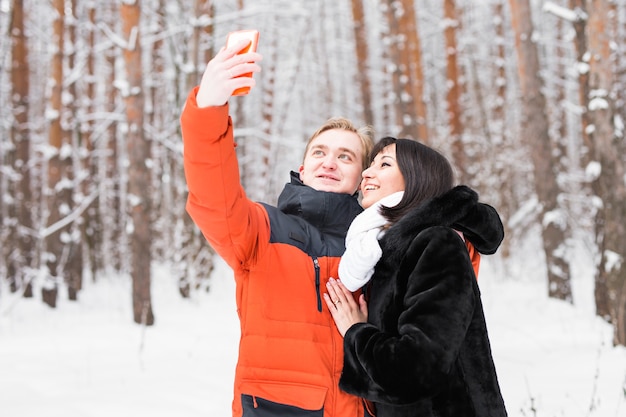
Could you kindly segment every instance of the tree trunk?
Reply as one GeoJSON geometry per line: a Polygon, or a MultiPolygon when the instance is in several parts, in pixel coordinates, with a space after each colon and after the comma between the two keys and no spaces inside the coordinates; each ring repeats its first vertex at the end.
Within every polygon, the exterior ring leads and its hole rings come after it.
{"type": "MultiPolygon", "coordinates": [[[[554,30],[556,41],[553,46],[553,50],[547,54],[548,70],[557,75],[558,79],[549,88],[554,101],[549,112],[552,118],[552,132],[554,140],[551,154],[553,169],[557,174],[567,178],[572,178],[571,173],[578,170],[578,165],[571,160],[568,150],[568,142],[576,135],[568,131],[568,113],[566,105],[567,93],[565,83],[560,82],[561,76],[564,80],[567,76],[566,72],[571,63],[565,53],[563,46],[567,44],[567,33],[570,31],[565,29],[563,20],[558,18],[554,30]]],[[[569,216],[565,216],[563,221],[567,224],[564,233],[564,240],[561,251],[571,252],[571,235],[569,224],[569,216]]],[[[571,213],[571,209],[568,205],[567,199],[556,202],[563,211],[571,213]]],[[[564,294],[557,293],[554,297],[559,298],[564,294]]],[[[579,183],[573,186],[583,190],[579,183]]],[[[572,186],[570,180],[564,187],[572,186]]],[[[572,300],[572,296],[568,295],[566,300],[572,300]]],[[[571,293],[571,288],[567,290],[571,293]]]]}
{"type": "MultiPolygon", "coordinates": [[[[215,10],[215,6],[213,1],[209,0],[195,0],[194,5],[194,18],[210,19],[208,24],[204,26],[196,25],[193,30],[191,38],[189,57],[194,70],[188,74],[187,85],[189,88],[187,90],[199,84],[206,65],[213,57],[214,53],[213,42],[208,40],[213,37],[214,27],[213,21],[215,10]]],[[[164,11],[163,6],[158,9],[164,11]]]]}
{"type": "Polygon", "coordinates": [[[452,155],[456,166],[459,171],[459,180],[462,184],[468,182],[467,174],[468,164],[463,142],[463,126],[461,116],[461,108],[460,104],[461,96],[461,89],[458,64],[457,65],[458,48],[456,37],[456,29],[459,25],[456,8],[454,0],[444,0],[444,16],[445,28],[444,32],[446,56],[446,98],[449,129],[449,140],[452,145],[452,155]]]}
{"type": "MultiPolygon", "coordinates": [[[[586,0],[570,0],[570,8],[575,11],[576,19],[573,23],[574,31],[575,35],[573,39],[576,58],[576,65],[578,77],[578,89],[581,123],[581,135],[583,142],[588,152],[591,147],[589,136],[589,114],[588,110],[589,92],[589,62],[586,31],[587,21],[588,16],[585,8],[586,0]]],[[[583,158],[585,164],[590,160],[587,152],[587,156],[583,158]]]]}
{"type": "MultiPolygon", "coordinates": [[[[65,250],[67,254],[67,260],[64,270],[64,276],[68,291],[68,300],[77,300],[79,291],[82,287],[83,274],[82,235],[82,226],[85,222],[82,213],[80,218],[68,226],[68,236],[65,242],[65,250]]],[[[76,79],[67,86],[68,95],[72,98],[64,112],[64,121],[63,125],[67,127],[64,131],[64,139],[67,146],[76,149],[80,148],[80,134],[77,117],[83,109],[77,107],[78,101],[76,79]]],[[[69,0],[71,7],[68,11],[72,13],[68,20],[67,33],[69,41],[67,60],[67,67],[70,73],[76,70],[76,51],[77,39],[76,35],[77,9],[77,0],[69,0]]],[[[66,179],[73,183],[75,187],[63,189],[64,204],[71,209],[75,209],[73,194],[83,192],[75,180],[74,163],[73,157],[68,157],[64,160],[66,179]]],[[[83,193],[81,200],[85,198],[83,193]]],[[[73,155],[79,152],[72,152],[73,155]]]]}
{"type": "MultiPolygon", "coordinates": [[[[507,97],[507,69],[506,64],[507,60],[505,36],[505,27],[506,21],[504,11],[504,0],[496,0],[493,5],[493,15],[492,19],[495,33],[494,52],[496,57],[493,61],[493,75],[496,99],[492,102],[490,121],[492,142],[490,145],[496,150],[495,155],[506,154],[506,152],[498,152],[498,150],[503,151],[510,147],[510,130],[507,124],[507,113],[506,109],[507,97]]],[[[511,164],[496,158],[494,176],[499,179],[497,197],[497,207],[503,219],[509,219],[518,206],[511,186],[511,182],[506,180],[513,176],[511,164]]],[[[511,239],[504,239],[499,251],[507,259],[511,252],[511,239]]]]}
{"type": "MultiPolygon", "coordinates": [[[[554,117],[554,129],[556,136],[554,157],[558,160],[558,172],[562,172],[567,173],[569,168],[572,164],[569,160],[567,149],[568,136],[567,113],[564,102],[565,103],[567,99],[567,92],[564,84],[556,82],[554,86],[555,90],[555,105],[553,111],[554,117]]],[[[566,36],[563,21],[558,19],[556,25],[557,44],[554,49],[554,56],[556,60],[554,63],[554,72],[558,74],[564,72],[560,69],[567,66],[567,57],[565,56],[564,49],[559,45],[566,44],[566,36]]]]}
{"type": "Polygon", "coordinates": [[[34,236],[29,231],[33,229],[33,221],[32,217],[33,207],[31,188],[31,175],[28,162],[30,157],[29,100],[30,87],[29,80],[28,39],[24,29],[24,22],[25,18],[23,0],[15,0],[13,6],[10,32],[12,39],[11,93],[12,101],[11,105],[14,121],[11,125],[11,140],[13,144],[13,149],[8,151],[13,175],[9,176],[8,194],[14,196],[14,200],[9,203],[8,212],[9,221],[0,223],[9,225],[9,236],[14,236],[17,244],[3,246],[3,254],[7,260],[7,273],[10,283],[11,291],[22,290],[24,296],[28,297],[32,296],[32,285],[34,253],[36,242],[34,236]]]}
{"type": "Polygon", "coordinates": [[[393,70],[391,71],[395,109],[395,118],[400,137],[417,139],[427,142],[428,138],[426,118],[426,110],[423,100],[423,78],[421,58],[421,48],[413,0],[386,0],[386,14],[389,27],[389,36],[388,47],[393,70]]]}
{"type": "MultiPolygon", "coordinates": [[[[212,262],[213,252],[185,209],[185,204],[176,204],[187,201],[187,194],[184,179],[180,174],[182,171],[181,160],[172,159],[170,169],[170,176],[176,183],[181,182],[176,186],[172,187],[172,201],[175,207],[172,211],[176,217],[172,229],[174,246],[172,274],[179,281],[179,293],[184,298],[190,297],[192,291],[198,288],[202,279],[208,277],[213,269],[212,262]],[[204,254],[207,259],[202,260],[204,254]]],[[[194,45],[191,49],[191,58],[196,69],[195,82],[188,80],[189,88],[200,81],[206,63],[212,59],[214,54],[213,42],[208,42],[214,35],[214,25],[210,23],[204,27],[198,27],[194,32],[194,45]]],[[[210,18],[214,18],[215,8],[213,2],[209,0],[195,0],[195,17],[205,16],[210,18]]],[[[243,106],[237,106],[237,110],[241,110],[243,106]]],[[[243,150],[247,141],[243,141],[243,150]]],[[[235,120],[241,120],[238,116],[235,120]]]]}
{"type": "Polygon", "coordinates": [[[426,142],[430,142],[427,119],[427,111],[426,104],[424,100],[424,76],[422,60],[422,53],[421,40],[418,28],[415,6],[415,2],[411,0],[402,0],[403,13],[400,22],[400,32],[406,36],[407,46],[406,44],[408,61],[406,66],[407,76],[407,82],[411,99],[410,103],[413,107],[408,110],[415,115],[410,119],[411,127],[409,136],[421,141],[426,142]]]}
{"type": "MultiPolygon", "coordinates": [[[[151,176],[151,182],[154,186],[154,193],[151,198],[153,215],[160,220],[157,227],[153,230],[155,242],[160,243],[153,245],[153,256],[160,259],[172,259],[172,252],[177,250],[176,246],[175,225],[177,220],[172,212],[177,205],[172,196],[172,187],[158,187],[163,178],[171,177],[171,167],[176,164],[176,158],[172,158],[168,151],[161,141],[155,141],[151,149],[152,158],[155,162],[150,172],[151,176]]],[[[149,44],[150,52],[150,70],[145,74],[146,96],[144,124],[150,127],[152,132],[151,136],[160,136],[164,130],[164,114],[169,114],[169,110],[158,105],[165,81],[163,76],[164,72],[165,57],[163,53],[164,43],[162,39],[158,38],[149,44]]],[[[156,0],[151,9],[144,11],[144,15],[151,19],[148,25],[150,32],[147,36],[167,31],[164,0],[156,0]]],[[[195,35],[201,28],[195,25],[191,41],[193,57],[197,57],[199,40],[195,35]]],[[[198,58],[192,58],[193,69],[198,67],[198,58]]],[[[189,71],[189,77],[195,80],[196,71],[189,71]]]]}
{"type": "MultiPolygon", "coordinates": [[[[266,59],[263,63],[263,79],[261,95],[263,97],[262,118],[262,129],[264,138],[269,138],[276,134],[276,126],[279,121],[274,115],[277,111],[276,104],[275,88],[277,72],[277,60],[276,56],[278,49],[278,43],[279,33],[277,29],[279,25],[276,16],[270,18],[276,20],[270,27],[272,28],[265,38],[265,43],[274,43],[267,45],[269,50],[265,54],[266,59]]],[[[273,157],[272,152],[273,144],[269,141],[265,139],[255,139],[246,149],[249,156],[251,151],[261,156],[260,160],[253,157],[256,166],[250,171],[256,171],[253,182],[253,188],[246,188],[250,191],[248,195],[252,200],[264,200],[265,196],[270,195],[272,190],[273,182],[270,173],[271,173],[270,164],[273,157]]]]}
{"type": "MultiPolygon", "coordinates": [[[[215,2],[212,0],[198,0],[200,4],[198,8],[202,13],[209,17],[210,23],[205,26],[203,32],[206,39],[213,39],[215,36],[215,26],[212,21],[215,17],[215,2]]],[[[208,63],[213,58],[215,54],[214,42],[207,42],[202,50],[204,59],[202,60],[204,64],[208,63]]],[[[204,71],[204,65],[202,65],[198,70],[198,77],[200,79],[204,71]]]]}
{"type": "Polygon", "coordinates": [[[131,255],[131,273],[133,285],[132,293],[134,322],[145,325],[154,325],[154,319],[151,301],[151,217],[150,150],[150,144],[144,134],[144,92],[142,84],[141,35],[139,29],[141,8],[139,0],[132,3],[122,3],[120,10],[123,36],[127,43],[123,51],[128,87],[125,98],[127,122],[128,123],[127,148],[129,163],[128,175],[129,179],[128,190],[131,227],[130,237],[131,255]]]}
{"type": "MultiPolygon", "coordinates": [[[[49,145],[55,152],[48,161],[48,225],[52,226],[61,220],[63,214],[68,213],[61,213],[61,206],[64,202],[63,183],[65,164],[61,157],[61,148],[63,144],[63,131],[61,123],[62,111],[64,30],[65,0],[53,0],[53,6],[55,13],[53,21],[53,43],[54,51],[51,64],[51,81],[50,108],[49,145]]],[[[48,272],[42,287],[42,300],[51,307],[55,307],[58,290],[58,284],[63,275],[64,253],[64,244],[61,237],[67,226],[51,230],[46,238],[46,261],[48,272]]]]}
{"type": "Polygon", "coordinates": [[[556,179],[557,173],[551,168],[558,165],[552,159],[552,148],[549,133],[549,124],[547,118],[546,100],[542,92],[543,85],[540,75],[538,52],[532,36],[533,28],[529,0],[509,0],[512,18],[512,24],[515,34],[515,43],[518,59],[518,67],[522,98],[522,133],[527,138],[533,159],[534,181],[535,189],[541,209],[541,220],[543,247],[546,260],[548,280],[548,295],[572,303],[572,295],[570,271],[565,248],[566,242],[566,218],[564,209],[559,206],[558,199],[561,191],[556,179]]]}
{"type": "Polygon", "coordinates": [[[623,157],[625,149],[622,138],[615,136],[613,119],[615,112],[615,104],[611,95],[614,79],[611,44],[614,40],[608,27],[610,7],[610,0],[592,0],[590,4],[588,25],[590,64],[590,81],[589,121],[594,128],[590,134],[592,149],[591,155],[593,159],[590,166],[595,166],[596,177],[592,180],[592,189],[600,201],[596,219],[596,236],[599,254],[599,264],[597,269],[595,294],[597,313],[614,325],[614,344],[626,345],[626,266],[624,262],[626,255],[626,187],[624,180],[626,172],[623,157]]]}
{"type": "Polygon", "coordinates": [[[493,106],[493,118],[498,128],[495,133],[499,138],[503,138],[507,129],[505,127],[505,119],[506,90],[506,79],[507,81],[505,61],[506,63],[505,38],[504,26],[505,22],[504,15],[504,7],[503,0],[496,0],[493,9],[493,23],[495,28],[496,44],[496,58],[494,63],[495,69],[495,84],[497,91],[497,98],[493,106]]]}
{"type": "MultiPolygon", "coordinates": [[[[85,212],[82,228],[82,237],[87,249],[88,260],[91,271],[91,278],[94,282],[98,271],[103,269],[104,265],[102,253],[103,249],[103,230],[99,207],[104,198],[100,194],[85,212]]],[[[97,11],[95,2],[86,5],[89,24],[87,31],[88,54],[86,58],[86,65],[87,77],[85,77],[86,87],[85,95],[86,105],[85,114],[93,114],[95,110],[96,88],[95,61],[96,38],[95,33],[97,26],[97,11]]],[[[95,150],[95,146],[92,136],[94,123],[88,118],[81,127],[84,150],[86,148],[86,155],[82,162],[82,167],[85,171],[90,173],[89,178],[85,180],[85,184],[82,188],[84,194],[88,196],[96,191],[103,179],[97,164],[97,159],[93,157],[95,150]]]]}
{"type": "Polygon", "coordinates": [[[400,135],[404,135],[403,130],[404,122],[401,117],[406,113],[402,95],[403,88],[402,81],[402,72],[400,56],[403,48],[400,44],[400,39],[398,24],[395,14],[394,0],[385,0],[383,13],[387,21],[388,32],[384,36],[383,44],[387,46],[384,53],[387,55],[383,57],[385,62],[390,62],[385,67],[391,79],[391,91],[388,91],[390,108],[390,120],[393,124],[389,126],[388,130],[400,132],[400,135]]]}
{"type": "Polygon", "coordinates": [[[356,57],[359,68],[357,82],[362,95],[362,105],[365,124],[372,125],[374,124],[372,97],[369,70],[369,56],[367,36],[363,4],[363,0],[351,0],[353,18],[355,43],[356,47],[356,57]]]}
{"type": "MultiPolygon", "coordinates": [[[[120,175],[121,171],[119,162],[121,146],[118,142],[118,123],[113,119],[109,124],[106,134],[106,147],[105,180],[100,184],[101,207],[102,223],[108,225],[103,230],[103,254],[106,258],[106,262],[116,271],[123,271],[125,264],[125,257],[127,245],[126,236],[122,230],[123,224],[122,215],[123,209],[121,197],[122,193],[122,179],[120,175]]],[[[106,111],[112,114],[117,113],[116,104],[118,100],[118,89],[114,87],[119,76],[116,63],[118,54],[116,49],[110,47],[105,53],[108,73],[105,85],[106,91],[106,111]]],[[[109,9],[105,16],[112,20],[107,23],[113,28],[117,28],[119,20],[114,17],[119,13],[117,2],[112,2],[107,5],[109,9]]]]}

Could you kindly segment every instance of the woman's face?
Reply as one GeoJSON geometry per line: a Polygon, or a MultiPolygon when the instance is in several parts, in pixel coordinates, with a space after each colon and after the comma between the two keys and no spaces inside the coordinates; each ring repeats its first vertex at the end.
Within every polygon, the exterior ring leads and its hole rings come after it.
{"type": "Polygon", "coordinates": [[[405,190],[405,182],[398,165],[396,158],[396,145],[392,144],[385,147],[374,159],[370,166],[362,174],[363,179],[361,183],[362,205],[365,209],[369,207],[379,200],[396,192],[405,190]]]}

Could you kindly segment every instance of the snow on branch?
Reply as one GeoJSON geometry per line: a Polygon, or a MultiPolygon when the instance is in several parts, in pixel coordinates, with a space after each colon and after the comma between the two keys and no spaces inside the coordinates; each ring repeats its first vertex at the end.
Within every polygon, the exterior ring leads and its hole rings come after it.
{"type": "Polygon", "coordinates": [[[579,8],[577,8],[574,10],[561,6],[550,1],[547,1],[543,6],[542,10],[547,13],[553,14],[555,16],[572,23],[580,21],[586,21],[588,18],[588,14],[579,8]]]}
{"type": "Polygon", "coordinates": [[[134,49],[136,41],[137,33],[138,28],[134,27],[131,33],[130,37],[128,41],[124,39],[120,36],[111,30],[109,26],[100,22],[97,26],[114,44],[121,48],[130,50],[134,49]]]}
{"type": "Polygon", "coordinates": [[[39,238],[45,238],[56,232],[62,228],[68,225],[77,220],[96,198],[98,196],[99,192],[96,190],[89,195],[86,199],[84,199],[78,207],[74,209],[74,211],[69,214],[55,223],[43,229],[39,233],[39,238]]]}
{"type": "Polygon", "coordinates": [[[510,229],[523,228],[527,225],[536,222],[536,219],[540,212],[541,212],[542,206],[536,197],[534,197],[527,200],[510,218],[508,222],[508,226],[510,229]]]}

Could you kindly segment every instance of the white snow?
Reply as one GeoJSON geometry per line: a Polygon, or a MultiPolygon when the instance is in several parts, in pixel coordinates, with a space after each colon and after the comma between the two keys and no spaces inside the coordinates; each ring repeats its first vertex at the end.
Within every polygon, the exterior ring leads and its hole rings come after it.
{"type": "MultiPolygon", "coordinates": [[[[0,296],[0,417],[171,417],[230,416],[233,376],[237,353],[238,327],[234,298],[234,284],[230,270],[220,261],[216,265],[208,293],[195,294],[191,300],[184,300],[178,295],[177,284],[164,266],[156,267],[153,279],[153,299],[157,325],[146,328],[133,324],[128,278],[106,276],[96,283],[86,282],[78,302],[70,302],[62,295],[56,310],[51,310],[37,298],[23,300],[3,287],[0,296]]],[[[509,268],[505,274],[497,257],[483,257],[479,280],[496,365],[509,416],[520,417],[622,417],[626,415],[626,348],[612,346],[612,327],[592,314],[593,283],[587,258],[578,256],[582,263],[575,271],[575,306],[547,298],[545,285],[531,258],[526,262],[519,256],[526,269],[509,268]]]]}

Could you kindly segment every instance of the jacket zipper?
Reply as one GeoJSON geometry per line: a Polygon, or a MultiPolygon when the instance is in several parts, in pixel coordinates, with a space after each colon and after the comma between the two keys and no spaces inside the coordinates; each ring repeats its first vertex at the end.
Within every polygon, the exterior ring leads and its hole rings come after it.
{"type": "Polygon", "coordinates": [[[317,301],[317,310],[322,313],[322,303],[320,289],[320,269],[319,262],[317,258],[318,257],[312,257],[314,265],[315,271],[315,282],[317,301]]]}

